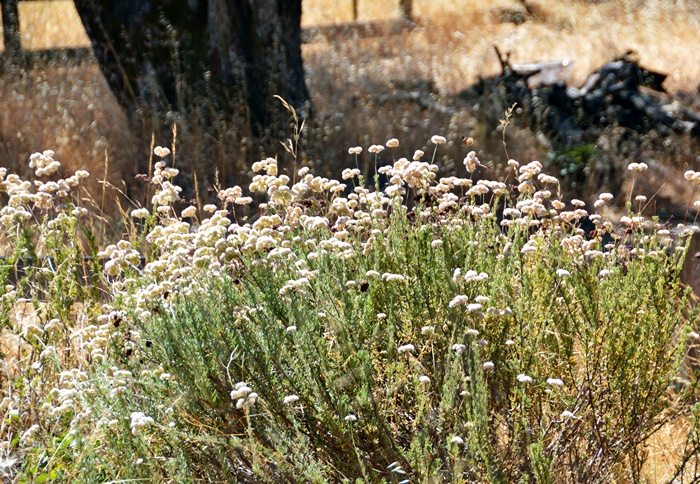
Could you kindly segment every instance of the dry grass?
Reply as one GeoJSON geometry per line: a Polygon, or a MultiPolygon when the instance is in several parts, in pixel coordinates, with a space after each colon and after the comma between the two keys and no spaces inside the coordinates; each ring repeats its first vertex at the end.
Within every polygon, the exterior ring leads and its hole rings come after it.
{"type": "MultiPolygon", "coordinates": [[[[556,0],[530,2],[543,15],[540,19],[519,25],[498,22],[496,11],[517,5],[516,1],[504,0],[489,2],[483,0],[431,1],[415,1],[415,15],[426,29],[419,29],[408,35],[403,45],[415,53],[425,55],[437,69],[432,71],[439,87],[446,92],[458,92],[474,82],[478,77],[498,73],[499,66],[492,49],[493,44],[499,45],[503,51],[511,53],[513,62],[520,63],[567,59],[573,60],[573,84],[581,83],[591,71],[614,56],[630,49],[637,51],[645,66],[672,74],[665,85],[670,91],[695,90],[700,78],[700,18],[693,2],[648,2],[647,8],[639,8],[642,2],[620,1],[597,4],[556,0]]],[[[348,0],[331,9],[324,0],[308,0],[304,5],[305,11],[303,22],[306,27],[322,24],[352,21],[352,2],[348,0]]],[[[394,18],[398,15],[397,1],[385,0],[359,3],[359,21],[394,18]]]]}
{"type": "Polygon", "coordinates": [[[20,2],[18,6],[20,21],[21,43],[26,50],[34,50],[64,48],[85,47],[90,45],[90,41],[82,26],[79,16],[72,1],[68,0],[36,0],[28,2],[20,2]]]}
{"type": "Polygon", "coordinates": [[[128,122],[96,65],[65,67],[50,66],[32,70],[19,77],[7,78],[0,82],[0,95],[3,100],[3,109],[0,115],[0,135],[3,163],[21,173],[26,173],[28,154],[50,148],[54,150],[69,172],[79,169],[86,169],[94,176],[91,188],[98,199],[102,189],[96,180],[104,178],[105,158],[109,159],[108,181],[122,187],[122,177],[129,184],[137,172],[134,162],[134,137],[129,128],[128,122]]]}
{"type": "MultiPolygon", "coordinates": [[[[680,419],[676,421],[670,422],[657,431],[649,440],[647,448],[647,459],[645,463],[644,470],[645,475],[650,483],[662,483],[671,482],[676,470],[676,466],[681,462],[684,457],[683,452],[686,440],[693,424],[686,419],[680,419]]],[[[685,479],[693,479],[689,474],[685,479]]]]}
{"type": "MultiPolygon", "coordinates": [[[[452,96],[482,77],[498,73],[500,68],[492,47],[496,43],[516,63],[571,58],[570,83],[579,84],[591,70],[628,49],[637,50],[644,65],[671,74],[665,85],[670,91],[694,91],[700,75],[700,17],[691,3],[648,2],[646,9],[631,0],[594,4],[556,0],[533,2],[539,17],[519,25],[499,22],[498,12],[518,5],[512,0],[489,2],[482,0],[440,1],[414,0],[417,28],[397,36],[362,39],[326,39],[303,47],[310,88],[318,116],[308,135],[306,161],[332,173],[350,163],[345,151],[348,146],[381,143],[390,137],[398,137],[406,147],[425,148],[428,137],[439,132],[451,141],[441,155],[444,169],[455,169],[465,152],[457,143],[467,133],[477,140],[475,147],[482,157],[495,156],[494,163],[504,161],[496,122],[479,118],[479,106],[458,105],[453,112],[440,112],[396,95],[397,89],[417,80],[432,82],[435,89],[431,99],[443,104],[452,102],[452,96]]],[[[44,68],[29,73],[21,79],[5,79],[0,88],[5,107],[0,125],[4,163],[19,171],[30,153],[51,146],[70,169],[84,168],[102,175],[106,149],[113,172],[111,182],[118,184],[120,177],[130,181],[140,158],[122,113],[94,64],[74,68],[44,68]]],[[[22,43],[28,49],[84,46],[89,44],[71,1],[20,2],[22,43]]],[[[673,149],[650,150],[643,160],[658,163],[659,172],[675,177],[695,161],[695,144],[681,137],[673,140],[673,149]]],[[[306,27],[352,21],[352,1],[305,0],[303,23],[306,27]]],[[[546,158],[551,146],[526,129],[519,129],[527,123],[515,117],[508,136],[510,156],[523,160],[546,158]]],[[[367,0],[359,2],[359,21],[397,18],[398,9],[396,0],[367,0]]],[[[230,164],[229,159],[246,157],[234,149],[217,149],[215,164],[221,173],[230,164]]],[[[667,184],[662,194],[674,201],[686,200],[673,184],[667,184]]],[[[234,169],[222,181],[241,182],[239,168],[234,169]]],[[[654,178],[649,187],[654,191],[662,184],[654,178]]],[[[628,154],[627,161],[638,161],[636,152],[628,154]]],[[[213,180],[211,173],[201,179],[213,180]]]]}

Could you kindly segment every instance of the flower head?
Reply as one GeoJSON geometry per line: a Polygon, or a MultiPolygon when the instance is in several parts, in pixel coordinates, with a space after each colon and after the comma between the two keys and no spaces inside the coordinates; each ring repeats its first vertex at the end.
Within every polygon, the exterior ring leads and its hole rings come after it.
{"type": "Polygon", "coordinates": [[[134,218],[141,219],[147,217],[150,213],[148,209],[142,208],[138,209],[136,209],[131,212],[131,217],[134,218]]]}
{"type": "Polygon", "coordinates": [[[556,378],[548,378],[546,381],[547,384],[553,386],[562,387],[564,386],[564,382],[560,379],[556,378]]]}
{"type": "Polygon", "coordinates": [[[398,347],[398,351],[399,353],[414,352],[415,350],[415,346],[411,344],[408,344],[398,347]]]}
{"type": "Polygon", "coordinates": [[[165,147],[159,146],[158,146],[154,148],[154,153],[157,157],[163,158],[167,156],[171,153],[169,149],[165,147]]]}
{"type": "Polygon", "coordinates": [[[645,171],[648,169],[648,165],[645,163],[631,163],[627,166],[629,171],[640,172],[645,171]]]}
{"type": "Polygon", "coordinates": [[[532,383],[533,381],[533,379],[529,376],[524,374],[520,374],[517,376],[517,380],[522,383],[532,383]]]}
{"type": "Polygon", "coordinates": [[[467,303],[468,299],[469,298],[465,295],[458,295],[449,303],[449,307],[452,308],[467,303]]]}

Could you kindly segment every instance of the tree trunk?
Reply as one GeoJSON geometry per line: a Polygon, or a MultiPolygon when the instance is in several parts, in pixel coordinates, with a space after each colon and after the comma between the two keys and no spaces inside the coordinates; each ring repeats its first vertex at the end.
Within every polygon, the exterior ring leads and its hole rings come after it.
{"type": "Polygon", "coordinates": [[[17,66],[17,61],[21,55],[21,46],[19,22],[17,0],[3,0],[1,5],[2,11],[3,34],[4,46],[4,59],[6,68],[17,66]]]}
{"type": "Polygon", "coordinates": [[[300,112],[311,99],[305,83],[301,47],[301,0],[210,0],[210,28],[212,52],[222,72],[243,78],[244,94],[254,134],[259,136],[271,129],[271,135],[277,139],[280,129],[286,130],[286,122],[289,118],[289,113],[283,112],[280,103],[272,97],[278,94],[300,112]]]}
{"type": "Polygon", "coordinates": [[[277,93],[298,110],[309,101],[309,94],[305,84],[301,54],[301,0],[75,0],[76,6],[92,42],[98,62],[111,87],[128,113],[132,115],[143,105],[162,111],[172,109],[184,112],[204,96],[211,97],[214,105],[223,112],[233,112],[239,99],[244,99],[253,134],[259,136],[279,128],[281,119],[287,120],[289,115],[280,113],[281,105],[272,98],[277,93]]]}

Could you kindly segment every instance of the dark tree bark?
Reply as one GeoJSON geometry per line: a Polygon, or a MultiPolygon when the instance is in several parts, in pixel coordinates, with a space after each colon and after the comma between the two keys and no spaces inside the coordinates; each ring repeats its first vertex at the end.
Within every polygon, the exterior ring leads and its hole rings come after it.
{"type": "Polygon", "coordinates": [[[19,21],[18,13],[17,0],[3,0],[1,6],[3,28],[4,52],[4,59],[7,66],[14,66],[21,52],[21,47],[19,21]]]}
{"type": "Polygon", "coordinates": [[[111,87],[128,113],[132,114],[143,104],[162,110],[182,110],[193,104],[199,96],[213,97],[217,109],[232,112],[241,99],[246,105],[253,134],[260,136],[289,115],[280,113],[280,104],[272,98],[277,93],[294,106],[299,109],[309,101],[309,94],[305,84],[301,54],[301,0],[74,0],[93,45],[96,57],[111,87]]]}

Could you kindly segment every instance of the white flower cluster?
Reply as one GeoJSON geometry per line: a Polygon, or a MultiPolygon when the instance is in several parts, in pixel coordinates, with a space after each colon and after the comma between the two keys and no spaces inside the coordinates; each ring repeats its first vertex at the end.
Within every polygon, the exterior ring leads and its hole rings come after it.
{"type": "Polygon", "coordinates": [[[638,172],[646,171],[648,169],[648,165],[645,163],[633,163],[635,162],[628,164],[628,169],[629,171],[638,172]]]}
{"type": "MultiPolygon", "coordinates": [[[[6,205],[0,209],[0,223],[6,228],[17,227],[33,218],[32,211],[36,209],[43,210],[57,209],[59,212],[54,219],[50,220],[48,229],[44,235],[49,237],[63,218],[68,216],[79,217],[88,213],[83,207],[76,207],[71,203],[66,203],[66,199],[74,188],[84,179],[90,176],[86,170],[79,170],[73,175],[65,179],[45,182],[37,179],[33,184],[28,181],[23,180],[16,174],[7,174],[6,168],[0,168],[0,191],[6,192],[9,198],[6,205]]],[[[37,176],[50,175],[56,172],[60,166],[59,162],[53,159],[54,152],[49,150],[42,153],[34,153],[30,159],[30,166],[36,169],[37,176]]]]}
{"type": "Polygon", "coordinates": [[[49,393],[50,401],[45,402],[41,408],[42,413],[50,418],[54,418],[70,412],[78,413],[81,407],[80,401],[76,400],[80,397],[82,389],[87,386],[89,379],[88,374],[84,371],[77,369],[65,370],[59,374],[59,384],[57,388],[51,389],[49,393]]]}
{"type": "Polygon", "coordinates": [[[406,185],[420,193],[424,192],[435,178],[438,166],[426,162],[414,161],[410,161],[405,158],[401,158],[395,162],[393,166],[385,166],[378,169],[379,173],[386,174],[389,178],[391,185],[384,191],[388,196],[403,195],[406,191],[399,188],[406,185]]]}
{"type": "Polygon", "coordinates": [[[175,177],[178,173],[177,169],[167,167],[165,162],[160,161],[154,164],[154,171],[152,179],[152,183],[158,186],[158,190],[152,197],[151,202],[154,207],[163,213],[167,213],[167,208],[179,199],[179,195],[182,190],[179,186],[173,184],[170,179],[175,177]],[[164,207],[162,211],[160,207],[164,207]]]}
{"type": "Polygon", "coordinates": [[[54,159],[55,152],[51,150],[47,150],[42,153],[35,153],[31,155],[29,164],[30,168],[35,169],[35,174],[38,176],[50,175],[56,172],[62,164],[54,159]]]}
{"type": "Polygon", "coordinates": [[[488,280],[489,277],[487,273],[483,272],[478,273],[473,270],[468,270],[463,277],[463,281],[467,283],[476,282],[482,282],[488,280]]]}
{"type": "Polygon", "coordinates": [[[131,412],[131,429],[132,435],[137,436],[141,431],[145,427],[154,423],[153,418],[145,415],[145,413],[141,412],[131,412]]]}
{"type": "Polygon", "coordinates": [[[257,402],[258,394],[252,391],[248,384],[244,382],[235,383],[234,389],[230,395],[232,400],[236,401],[236,408],[241,409],[248,410],[257,402]]]}
{"type": "Polygon", "coordinates": [[[468,301],[468,297],[465,295],[457,295],[450,301],[449,306],[450,308],[454,308],[461,305],[466,304],[468,301]]]}
{"type": "Polygon", "coordinates": [[[105,273],[111,276],[115,276],[120,274],[129,269],[137,270],[141,263],[141,256],[139,252],[133,248],[131,242],[125,240],[121,240],[115,245],[110,245],[98,253],[98,257],[103,258],[109,258],[104,267],[105,273]]]}

